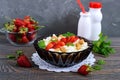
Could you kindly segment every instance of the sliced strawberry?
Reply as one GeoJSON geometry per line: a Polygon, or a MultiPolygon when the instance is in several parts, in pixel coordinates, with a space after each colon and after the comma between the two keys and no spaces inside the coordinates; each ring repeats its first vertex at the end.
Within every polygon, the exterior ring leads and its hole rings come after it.
{"type": "Polygon", "coordinates": [[[70,42],[72,42],[72,43],[76,41],[78,38],[79,37],[73,36],[69,37],[71,38],[70,42]]]}
{"type": "Polygon", "coordinates": [[[53,48],[56,49],[61,47],[61,45],[59,44],[55,44],[53,48]]]}
{"type": "Polygon", "coordinates": [[[22,39],[22,43],[28,43],[29,41],[27,37],[25,36],[23,36],[22,39]]]}
{"type": "Polygon", "coordinates": [[[63,41],[65,44],[67,41],[67,39],[65,38],[63,38],[59,41],[63,41]]]}
{"type": "Polygon", "coordinates": [[[59,41],[57,44],[57,45],[64,46],[66,44],[62,41],[59,41]]]}
{"type": "Polygon", "coordinates": [[[91,73],[91,67],[88,65],[83,65],[78,69],[78,73],[82,74],[83,75],[87,75],[90,71],[91,73]]]}
{"type": "Polygon", "coordinates": [[[54,46],[54,43],[52,42],[50,42],[46,47],[45,49],[48,50],[54,46]]]}

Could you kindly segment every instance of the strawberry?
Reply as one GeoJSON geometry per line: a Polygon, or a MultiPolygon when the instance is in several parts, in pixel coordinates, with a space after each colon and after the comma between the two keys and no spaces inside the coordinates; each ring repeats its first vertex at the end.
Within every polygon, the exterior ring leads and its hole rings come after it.
{"type": "Polygon", "coordinates": [[[27,16],[24,17],[24,20],[30,20],[31,18],[31,17],[27,15],[27,16]]]}
{"type": "Polygon", "coordinates": [[[65,38],[63,38],[59,41],[63,41],[65,44],[67,41],[67,39],[65,38]]]}
{"type": "Polygon", "coordinates": [[[29,41],[31,41],[35,39],[36,35],[36,33],[28,33],[27,38],[28,36],[29,41]]]}
{"type": "Polygon", "coordinates": [[[22,43],[28,43],[29,41],[27,37],[26,36],[22,36],[22,43]]]}
{"type": "Polygon", "coordinates": [[[15,34],[8,34],[9,38],[14,42],[16,42],[16,38],[15,34]]]}
{"type": "Polygon", "coordinates": [[[50,42],[46,47],[45,49],[48,50],[54,46],[54,43],[52,42],[50,42]]]}
{"type": "Polygon", "coordinates": [[[78,69],[78,73],[83,74],[81,75],[85,75],[89,74],[90,71],[91,73],[91,66],[87,65],[83,65],[78,69]]]}
{"type": "Polygon", "coordinates": [[[15,26],[20,27],[21,26],[25,26],[25,24],[23,20],[18,18],[17,17],[14,21],[15,26]]]}
{"type": "Polygon", "coordinates": [[[28,24],[27,27],[29,31],[34,31],[35,29],[33,25],[32,24],[28,24]]]}
{"type": "Polygon", "coordinates": [[[17,60],[17,64],[22,67],[32,67],[32,66],[29,60],[23,53],[24,52],[20,50],[16,52],[19,56],[18,56],[17,60]]]}
{"type": "Polygon", "coordinates": [[[66,44],[62,41],[58,41],[57,44],[57,45],[64,46],[66,44]]]}
{"type": "Polygon", "coordinates": [[[55,44],[53,48],[56,49],[61,47],[61,45],[60,44],[56,44],[56,46],[55,44]]]}

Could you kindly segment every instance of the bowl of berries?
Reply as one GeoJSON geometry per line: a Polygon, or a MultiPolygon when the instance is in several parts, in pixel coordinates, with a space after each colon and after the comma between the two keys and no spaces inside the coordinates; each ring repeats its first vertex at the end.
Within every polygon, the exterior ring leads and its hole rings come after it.
{"type": "Polygon", "coordinates": [[[29,16],[26,16],[22,19],[18,18],[11,20],[11,21],[4,24],[4,28],[8,41],[12,44],[16,46],[20,46],[31,45],[33,43],[37,36],[37,31],[44,26],[39,26],[38,22],[33,19],[33,18],[29,16]]]}
{"type": "Polygon", "coordinates": [[[34,42],[35,43],[33,43],[36,50],[41,59],[42,59],[48,63],[49,63],[56,66],[61,67],[69,67],[79,63],[86,59],[92,50],[92,43],[88,40],[82,37],[78,36],[75,35],[75,34],[68,32],[67,33],[56,35],[57,34],[53,34],[49,36],[38,37],[34,42]]]}

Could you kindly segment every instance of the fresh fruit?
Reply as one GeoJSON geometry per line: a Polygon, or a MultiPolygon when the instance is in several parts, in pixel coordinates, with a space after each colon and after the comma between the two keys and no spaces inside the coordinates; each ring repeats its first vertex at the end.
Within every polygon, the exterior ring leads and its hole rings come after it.
{"type": "Polygon", "coordinates": [[[41,26],[39,26],[38,22],[34,20],[34,19],[29,16],[25,16],[23,19],[17,18],[16,18],[11,21],[4,24],[4,26],[8,33],[10,32],[9,38],[14,42],[19,43],[17,44],[22,44],[20,43],[25,44],[33,40],[35,40],[37,32],[36,34],[36,29],[37,31],[40,27],[41,29],[41,26]],[[23,36],[18,36],[21,35],[23,36]]]}
{"type": "Polygon", "coordinates": [[[27,37],[25,36],[23,36],[22,39],[22,43],[28,43],[29,41],[27,37]]]}
{"type": "Polygon", "coordinates": [[[54,44],[52,42],[48,44],[45,49],[48,50],[54,46],[54,44]]]}
{"type": "Polygon", "coordinates": [[[91,71],[91,67],[88,65],[83,65],[78,69],[78,73],[83,74],[81,75],[86,75],[90,73],[91,71]]]}
{"type": "Polygon", "coordinates": [[[28,68],[32,67],[32,64],[31,63],[25,54],[24,55],[22,50],[18,50],[16,51],[17,57],[16,56],[11,54],[7,56],[7,58],[17,60],[17,64],[21,67],[25,67],[28,68]]]}
{"type": "Polygon", "coordinates": [[[15,36],[16,38],[15,34],[8,34],[9,38],[14,42],[16,41],[16,39],[15,36]]]}
{"type": "Polygon", "coordinates": [[[32,67],[32,66],[30,62],[27,57],[23,54],[23,51],[19,50],[15,52],[19,55],[17,59],[17,64],[22,67],[32,67]]]}
{"type": "Polygon", "coordinates": [[[80,50],[81,49],[83,48],[81,47],[88,48],[88,46],[87,42],[86,42],[82,39],[79,37],[74,35],[73,33],[68,32],[64,34],[55,35],[54,33],[52,36],[46,37],[46,38],[39,41],[38,43],[39,47],[44,49],[57,52],[61,52],[63,51],[66,52],[64,51],[68,52],[66,51],[70,52],[74,51],[75,52],[80,50]],[[44,46],[43,48],[43,45],[41,43],[41,42],[46,44],[44,46]],[[77,43],[79,46],[76,46],[77,43]],[[84,45],[85,44],[85,46],[81,46],[84,45]]]}

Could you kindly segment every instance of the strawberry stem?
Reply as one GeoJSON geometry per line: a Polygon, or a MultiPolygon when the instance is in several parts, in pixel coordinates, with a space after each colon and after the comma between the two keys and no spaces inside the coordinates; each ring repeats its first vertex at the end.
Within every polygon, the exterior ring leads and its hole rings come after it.
{"type": "Polygon", "coordinates": [[[13,55],[7,55],[7,58],[10,59],[15,59],[17,58],[13,55]]]}
{"type": "Polygon", "coordinates": [[[18,50],[17,49],[16,54],[20,56],[21,54],[22,56],[23,52],[22,50],[18,50]]]}

